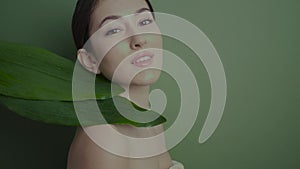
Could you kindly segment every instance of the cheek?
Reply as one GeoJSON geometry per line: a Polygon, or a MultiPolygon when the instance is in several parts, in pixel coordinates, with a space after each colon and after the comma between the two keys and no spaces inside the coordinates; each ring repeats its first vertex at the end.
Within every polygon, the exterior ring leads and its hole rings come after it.
{"type": "Polygon", "coordinates": [[[151,45],[151,47],[156,48],[160,48],[161,50],[162,46],[162,36],[160,35],[149,35],[147,38],[149,45],[151,45]]]}
{"type": "Polygon", "coordinates": [[[122,39],[118,37],[105,38],[101,33],[102,32],[96,32],[90,39],[88,44],[91,46],[94,52],[100,60],[104,60],[105,57],[107,57],[107,55],[118,55],[123,52],[128,52],[128,45],[126,45],[123,41],[119,41],[122,39]]]}
{"type": "Polygon", "coordinates": [[[111,79],[112,75],[113,75],[114,71],[117,67],[119,63],[119,61],[115,59],[113,54],[109,52],[103,59],[100,65],[100,69],[101,73],[107,77],[107,78],[111,79]]]}
{"type": "Polygon", "coordinates": [[[123,59],[127,57],[128,50],[125,45],[127,45],[123,43],[121,43],[111,49],[106,55],[103,59],[100,65],[100,70],[105,76],[111,80],[112,77],[114,72],[122,61],[123,61],[123,59]]]}

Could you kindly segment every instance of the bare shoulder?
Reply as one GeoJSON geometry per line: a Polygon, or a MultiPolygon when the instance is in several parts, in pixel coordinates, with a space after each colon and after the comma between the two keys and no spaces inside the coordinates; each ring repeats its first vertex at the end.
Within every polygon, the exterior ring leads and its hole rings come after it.
{"type": "MultiPolygon", "coordinates": [[[[68,165],[67,169],[102,169],[111,168],[115,169],[120,168],[127,168],[128,164],[127,160],[121,157],[108,152],[103,149],[99,146],[92,140],[90,138],[84,131],[81,127],[78,127],[76,134],[70,147],[68,158],[68,165]]],[[[103,126],[104,129],[108,126],[103,126]]],[[[103,137],[105,137],[104,134],[103,137]]]]}
{"type": "MultiPolygon", "coordinates": [[[[117,169],[121,168],[126,169],[136,169],[140,168],[147,169],[167,169],[171,164],[171,159],[169,153],[166,151],[165,153],[155,156],[147,158],[129,158],[121,156],[116,155],[106,150],[94,142],[101,141],[107,144],[118,147],[118,149],[123,149],[123,152],[131,152],[131,148],[134,148],[135,145],[130,145],[126,142],[123,143],[121,142],[116,143],[115,139],[111,134],[111,130],[118,130],[124,133],[140,137],[146,137],[150,135],[161,133],[163,130],[163,126],[158,126],[151,128],[133,128],[130,126],[123,126],[118,125],[114,126],[108,125],[100,125],[89,128],[88,134],[79,126],[70,148],[68,158],[68,165],[67,169],[105,169],[109,168],[113,169],[117,169]],[[90,134],[93,138],[91,140],[90,134]]],[[[159,144],[159,146],[164,146],[164,140],[161,140],[159,144]]]]}

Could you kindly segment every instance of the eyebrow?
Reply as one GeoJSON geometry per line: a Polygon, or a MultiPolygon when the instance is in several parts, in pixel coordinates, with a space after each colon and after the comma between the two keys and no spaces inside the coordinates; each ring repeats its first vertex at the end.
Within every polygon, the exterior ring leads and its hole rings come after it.
{"type": "MultiPolygon", "coordinates": [[[[115,20],[120,18],[123,16],[115,15],[112,15],[105,17],[100,23],[98,27],[99,28],[101,28],[104,22],[108,20],[115,20]]],[[[142,8],[140,9],[135,12],[136,14],[141,13],[147,11],[151,12],[150,11],[150,9],[146,8],[142,8]]]]}

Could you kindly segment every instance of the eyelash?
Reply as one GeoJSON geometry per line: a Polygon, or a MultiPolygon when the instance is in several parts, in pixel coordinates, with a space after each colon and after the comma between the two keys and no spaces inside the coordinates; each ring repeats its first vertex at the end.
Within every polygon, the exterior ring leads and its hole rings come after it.
{"type": "Polygon", "coordinates": [[[112,29],[106,32],[108,33],[104,34],[107,36],[115,34],[121,31],[121,29],[117,28],[113,28],[115,29],[112,29]],[[118,32],[115,32],[116,31],[118,32]]]}
{"type": "Polygon", "coordinates": [[[141,23],[142,25],[143,26],[151,24],[153,21],[152,19],[148,18],[147,18],[143,20],[139,23],[140,25],[141,23]],[[142,24],[142,23],[146,21],[150,22],[147,24],[142,24]]]}
{"type": "MultiPolygon", "coordinates": [[[[153,21],[153,19],[145,18],[147,19],[143,19],[140,23],[139,21],[139,25],[144,26],[151,24],[153,21]],[[148,22],[145,24],[143,24],[143,22],[148,22]]],[[[115,28],[113,29],[112,29],[106,32],[108,33],[104,34],[107,36],[115,34],[123,30],[119,28],[115,28]]]]}

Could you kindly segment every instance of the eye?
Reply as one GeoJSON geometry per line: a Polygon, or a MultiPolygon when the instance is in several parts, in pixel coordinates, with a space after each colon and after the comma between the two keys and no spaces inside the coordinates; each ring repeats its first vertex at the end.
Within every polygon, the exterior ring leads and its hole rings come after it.
{"type": "Polygon", "coordinates": [[[151,19],[146,19],[142,20],[139,24],[142,26],[147,25],[152,23],[154,21],[151,19]]]}
{"type": "Polygon", "coordinates": [[[104,34],[107,35],[107,36],[115,34],[121,31],[121,29],[117,28],[113,28],[115,29],[112,29],[106,32],[108,33],[104,34]]]}

